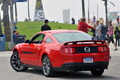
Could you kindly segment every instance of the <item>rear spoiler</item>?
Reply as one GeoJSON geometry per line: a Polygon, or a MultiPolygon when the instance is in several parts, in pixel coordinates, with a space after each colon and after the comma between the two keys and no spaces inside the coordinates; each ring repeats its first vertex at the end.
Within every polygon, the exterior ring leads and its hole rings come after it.
{"type": "Polygon", "coordinates": [[[64,43],[63,46],[67,45],[78,44],[106,44],[106,42],[101,40],[85,40],[83,41],[73,41],[64,43]]]}

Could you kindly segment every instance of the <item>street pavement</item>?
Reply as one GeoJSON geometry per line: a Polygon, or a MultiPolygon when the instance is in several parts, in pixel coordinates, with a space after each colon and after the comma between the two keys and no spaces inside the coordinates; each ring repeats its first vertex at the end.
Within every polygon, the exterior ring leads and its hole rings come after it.
{"type": "Polygon", "coordinates": [[[114,47],[112,44],[108,47],[110,48],[110,53],[111,57],[109,67],[107,70],[106,69],[103,75],[99,77],[96,77],[92,76],[90,72],[88,71],[83,71],[72,73],[68,73],[64,72],[56,73],[58,74],[54,77],[45,77],[42,72],[43,71],[32,69],[30,67],[30,69],[24,72],[18,72],[14,71],[10,65],[10,57],[12,53],[12,51],[0,51],[0,80],[120,80],[120,47],[118,47],[118,51],[114,51],[114,47]]]}

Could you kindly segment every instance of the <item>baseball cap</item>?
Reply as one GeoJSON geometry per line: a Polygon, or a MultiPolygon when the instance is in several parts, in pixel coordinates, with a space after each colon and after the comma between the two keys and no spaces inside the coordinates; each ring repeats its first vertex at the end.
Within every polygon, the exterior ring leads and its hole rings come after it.
{"type": "Polygon", "coordinates": [[[50,22],[48,20],[48,19],[45,19],[44,23],[50,22]]]}

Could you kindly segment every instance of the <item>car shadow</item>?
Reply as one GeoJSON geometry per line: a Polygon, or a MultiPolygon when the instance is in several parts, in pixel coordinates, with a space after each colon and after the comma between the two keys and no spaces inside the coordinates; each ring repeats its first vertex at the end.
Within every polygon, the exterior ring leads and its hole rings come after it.
{"type": "Polygon", "coordinates": [[[28,69],[28,70],[24,72],[29,73],[30,73],[43,76],[45,75],[43,74],[42,70],[34,69],[30,68],[32,69],[28,69]]]}
{"type": "MultiPolygon", "coordinates": [[[[100,79],[105,80],[120,80],[120,78],[112,76],[102,74],[104,75],[100,76],[94,76],[89,72],[91,71],[81,71],[77,72],[57,72],[55,76],[53,77],[48,77],[46,78],[51,78],[56,79],[54,78],[68,79],[76,80],[78,79],[82,79],[91,80],[89,79],[94,80],[92,79],[98,80],[102,80],[100,79]]],[[[43,72],[41,71],[43,70],[30,69],[26,71],[26,73],[30,73],[38,75],[44,76],[43,72]]]]}
{"type": "Polygon", "coordinates": [[[104,75],[104,74],[101,76],[94,76],[89,72],[91,71],[80,71],[78,72],[74,72],[70,73],[72,72],[69,73],[65,72],[61,72],[57,73],[56,78],[70,79],[75,79],[73,80],[78,79],[82,79],[80,78],[84,79],[88,79],[87,80],[93,79],[98,80],[98,79],[103,80],[101,79],[106,80],[107,79],[111,80],[115,80],[118,79],[116,80],[120,79],[120,78],[119,78],[112,76],[104,75]]]}

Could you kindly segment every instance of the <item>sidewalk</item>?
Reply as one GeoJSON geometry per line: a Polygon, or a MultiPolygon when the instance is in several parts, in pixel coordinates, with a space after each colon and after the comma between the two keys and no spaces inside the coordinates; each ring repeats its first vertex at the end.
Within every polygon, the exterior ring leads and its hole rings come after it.
{"type": "MultiPolygon", "coordinates": [[[[120,45],[118,48],[117,46],[118,50],[116,51],[114,51],[115,48],[114,47],[112,43],[111,43],[109,47],[110,49],[110,55],[113,56],[120,56],[120,45]]],[[[12,52],[13,51],[0,51],[0,57],[2,57],[11,56],[12,52]]]]}
{"type": "Polygon", "coordinates": [[[113,44],[111,43],[109,47],[110,51],[110,55],[113,56],[120,56],[120,46],[117,46],[118,50],[116,51],[114,51],[115,48],[113,44]]]}

